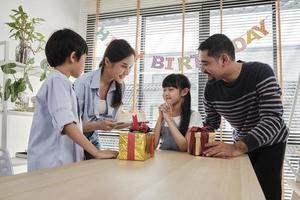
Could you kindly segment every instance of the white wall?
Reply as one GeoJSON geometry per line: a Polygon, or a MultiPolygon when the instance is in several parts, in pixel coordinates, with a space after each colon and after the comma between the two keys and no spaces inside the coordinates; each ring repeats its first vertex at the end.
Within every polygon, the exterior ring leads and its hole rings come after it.
{"type": "MultiPolygon", "coordinates": [[[[70,28],[76,31],[78,30],[79,14],[79,10],[80,0],[0,0],[0,40],[10,40],[10,59],[14,59],[14,50],[18,43],[12,39],[9,39],[9,27],[5,23],[10,21],[9,15],[12,14],[11,9],[17,9],[19,5],[22,5],[24,10],[27,12],[30,17],[41,17],[47,21],[42,24],[37,26],[37,31],[43,33],[47,38],[56,30],[62,28],[70,28]]],[[[44,58],[44,54],[42,52],[38,57],[37,62],[44,58]]]]}
{"type": "MultiPolygon", "coordinates": [[[[63,28],[70,28],[78,32],[78,30],[80,7],[80,0],[0,0],[0,41],[5,40],[9,40],[9,58],[14,61],[15,48],[19,42],[9,39],[9,27],[5,23],[10,21],[9,15],[12,14],[11,9],[17,9],[19,5],[22,5],[24,9],[30,17],[40,17],[46,20],[44,23],[37,26],[37,31],[43,33],[47,38],[56,30],[63,28]]],[[[22,117],[18,116],[9,115],[7,127],[8,133],[8,141],[7,141],[9,153],[13,156],[16,151],[24,151],[27,146],[28,139],[32,118],[31,116],[22,117]]],[[[35,94],[41,85],[37,77],[31,78],[34,89],[35,94]]],[[[38,66],[40,62],[45,57],[44,53],[40,53],[34,57],[38,66]]],[[[1,79],[2,74],[0,72],[0,77],[1,79]]],[[[0,122],[0,128],[1,126],[1,120],[0,122]]]]}
{"type": "MultiPolygon", "coordinates": [[[[17,114],[9,113],[7,117],[7,122],[8,120],[7,127],[7,134],[8,132],[7,139],[7,148],[12,158],[13,156],[14,158],[15,152],[22,152],[26,150],[28,145],[29,134],[32,121],[32,114],[28,113],[21,114],[17,114]]],[[[0,117],[1,123],[2,121],[2,114],[1,112],[0,117]]],[[[0,128],[2,128],[1,124],[0,122],[0,128]]]]}

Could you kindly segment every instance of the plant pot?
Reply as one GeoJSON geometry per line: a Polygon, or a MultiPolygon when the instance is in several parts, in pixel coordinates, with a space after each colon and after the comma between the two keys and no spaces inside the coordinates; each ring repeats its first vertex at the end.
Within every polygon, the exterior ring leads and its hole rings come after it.
{"type": "Polygon", "coordinates": [[[32,55],[30,54],[32,53],[30,48],[28,46],[24,45],[23,45],[20,43],[16,48],[15,52],[16,58],[14,59],[18,62],[22,63],[27,64],[30,59],[32,55]]]}
{"type": "Polygon", "coordinates": [[[29,104],[29,97],[28,92],[27,94],[24,90],[24,92],[20,93],[18,99],[15,103],[16,110],[19,111],[23,111],[23,112],[28,110],[29,104]]]}

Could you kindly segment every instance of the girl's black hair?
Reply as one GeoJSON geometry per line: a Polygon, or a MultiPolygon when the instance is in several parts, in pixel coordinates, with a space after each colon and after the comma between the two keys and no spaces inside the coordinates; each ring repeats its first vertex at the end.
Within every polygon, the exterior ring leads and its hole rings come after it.
{"type": "MultiPolygon", "coordinates": [[[[185,136],[190,122],[191,110],[191,95],[189,90],[188,93],[182,98],[184,98],[181,105],[181,119],[179,129],[180,132],[185,136]]],[[[163,80],[162,85],[163,88],[168,87],[173,87],[181,90],[185,88],[188,88],[190,91],[191,86],[190,82],[186,76],[182,74],[170,74],[163,80]]]]}
{"type": "MultiPolygon", "coordinates": [[[[99,67],[102,67],[102,72],[103,72],[105,65],[105,57],[107,57],[111,63],[119,62],[120,61],[132,55],[136,55],[134,50],[126,40],[120,39],[114,39],[116,40],[111,41],[107,48],[106,49],[102,60],[99,65],[99,67]]],[[[111,106],[115,108],[119,107],[122,103],[122,85],[119,83],[115,82],[116,86],[116,89],[114,93],[111,106]]]]}

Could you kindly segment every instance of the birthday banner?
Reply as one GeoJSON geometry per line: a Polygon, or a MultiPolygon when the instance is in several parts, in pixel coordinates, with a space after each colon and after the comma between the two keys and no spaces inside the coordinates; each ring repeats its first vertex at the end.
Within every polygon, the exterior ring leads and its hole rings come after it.
{"type": "Polygon", "coordinates": [[[246,49],[248,45],[252,43],[255,40],[259,40],[269,34],[265,27],[265,20],[261,20],[259,24],[259,26],[254,26],[250,29],[243,35],[239,37],[232,40],[233,43],[235,47],[235,50],[237,53],[242,51],[246,49]]]}
{"type": "MultiPolygon", "coordinates": [[[[151,68],[155,69],[174,70],[175,66],[180,70],[182,69],[187,70],[191,70],[193,64],[196,68],[200,68],[200,62],[197,54],[187,56],[183,58],[179,56],[177,57],[158,55],[152,56],[151,68]]],[[[253,41],[262,39],[270,33],[266,30],[265,23],[265,18],[258,23],[260,24],[254,26],[248,30],[244,34],[239,37],[233,39],[232,41],[234,45],[236,53],[244,51],[253,41]]],[[[116,39],[103,25],[99,25],[99,31],[95,33],[97,38],[104,42],[106,47],[112,40],[116,39]],[[109,41],[108,38],[112,38],[109,41]]],[[[136,52],[136,60],[144,56],[146,52],[136,52]]]]}

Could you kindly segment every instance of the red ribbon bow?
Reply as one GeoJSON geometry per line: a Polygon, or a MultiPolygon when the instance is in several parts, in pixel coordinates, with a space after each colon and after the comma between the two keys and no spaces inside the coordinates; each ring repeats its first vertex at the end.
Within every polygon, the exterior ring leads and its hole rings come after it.
{"type": "Polygon", "coordinates": [[[132,130],[137,131],[139,130],[139,126],[138,122],[137,115],[132,115],[132,130]]]}
{"type": "Polygon", "coordinates": [[[205,127],[193,127],[191,128],[191,132],[209,132],[209,127],[207,126],[203,126],[205,127]]]}
{"type": "Polygon", "coordinates": [[[137,117],[137,115],[132,115],[132,122],[133,120],[131,130],[134,131],[139,131],[145,133],[149,132],[149,128],[147,124],[145,123],[139,123],[137,117]]]}

